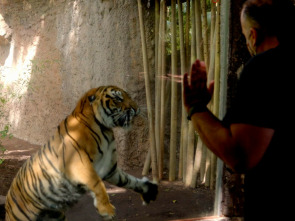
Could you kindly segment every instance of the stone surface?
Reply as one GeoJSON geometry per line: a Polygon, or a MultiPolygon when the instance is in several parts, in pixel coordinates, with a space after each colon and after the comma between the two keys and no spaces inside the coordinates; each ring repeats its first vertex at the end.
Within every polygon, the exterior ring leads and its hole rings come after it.
{"type": "MultiPolygon", "coordinates": [[[[130,132],[123,132],[118,129],[118,150],[121,156],[119,160],[121,164],[127,167],[142,166],[148,148],[147,117],[140,34],[137,3],[133,1],[86,1],[80,0],[40,1],[36,0],[26,1],[10,0],[12,1],[0,1],[0,56],[1,86],[4,84],[0,95],[7,94],[5,116],[0,118],[1,125],[10,124],[14,136],[36,144],[43,144],[51,135],[60,121],[70,114],[80,97],[91,88],[103,85],[116,85],[128,91],[141,107],[142,113],[135,123],[135,129],[130,132]],[[133,139],[137,136],[141,139],[133,139]]],[[[144,4],[148,50],[151,67],[153,63],[153,21],[152,8],[147,8],[147,4],[144,4]]]]}
{"type": "Polygon", "coordinates": [[[0,205],[4,205],[5,203],[5,196],[0,195],[0,205]]]}

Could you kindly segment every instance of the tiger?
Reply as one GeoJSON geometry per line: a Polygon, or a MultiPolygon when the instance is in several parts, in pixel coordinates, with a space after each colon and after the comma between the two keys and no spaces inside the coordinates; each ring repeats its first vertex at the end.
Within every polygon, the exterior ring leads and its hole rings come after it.
{"type": "Polygon", "coordinates": [[[146,177],[137,178],[123,171],[117,164],[116,146],[113,128],[117,127],[130,128],[134,118],[139,114],[139,108],[127,92],[116,86],[109,85],[91,89],[81,97],[73,111],[58,125],[54,134],[35,154],[24,163],[13,180],[7,194],[5,206],[6,214],[6,221],[66,220],[65,211],[79,200],[81,196],[88,192],[93,198],[95,207],[99,214],[105,220],[112,220],[115,216],[115,208],[110,202],[105,186],[104,181],[125,188],[133,190],[141,195],[144,204],[156,200],[158,192],[158,184],[151,181],[146,177]]]}

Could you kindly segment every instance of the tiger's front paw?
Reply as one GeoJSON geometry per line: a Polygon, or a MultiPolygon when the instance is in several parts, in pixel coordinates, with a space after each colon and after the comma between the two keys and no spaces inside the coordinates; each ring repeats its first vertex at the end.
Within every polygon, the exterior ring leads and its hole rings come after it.
{"type": "Polygon", "coordinates": [[[100,205],[98,209],[99,213],[103,218],[105,220],[113,220],[113,219],[115,216],[115,207],[111,204],[110,203],[105,205],[100,205]]]}
{"type": "Polygon", "coordinates": [[[144,192],[140,195],[142,195],[142,200],[143,198],[144,203],[150,203],[150,201],[155,201],[158,193],[158,185],[149,181],[147,178],[143,178],[144,180],[144,186],[145,184],[144,192]]]}

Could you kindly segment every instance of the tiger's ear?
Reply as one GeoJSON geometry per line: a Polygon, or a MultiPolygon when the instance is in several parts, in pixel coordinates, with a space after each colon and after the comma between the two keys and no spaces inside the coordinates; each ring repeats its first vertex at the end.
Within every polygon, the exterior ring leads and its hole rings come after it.
{"type": "Polygon", "coordinates": [[[91,104],[96,98],[96,96],[94,95],[90,95],[92,96],[88,96],[88,99],[91,104]]]}

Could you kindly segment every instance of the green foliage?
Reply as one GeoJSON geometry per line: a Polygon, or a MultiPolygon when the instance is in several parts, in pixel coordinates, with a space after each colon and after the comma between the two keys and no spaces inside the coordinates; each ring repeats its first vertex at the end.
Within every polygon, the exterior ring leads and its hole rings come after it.
{"type": "MultiPolygon", "coordinates": [[[[10,135],[9,130],[10,125],[4,125],[3,129],[0,129],[0,165],[4,162],[4,158],[3,157],[6,150],[2,144],[2,139],[8,136],[11,137],[11,133],[10,135]]],[[[1,82],[0,83],[0,122],[4,117],[4,107],[7,102],[8,102],[7,98],[7,94],[2,90],[3,86],[1,82]]]]}
{"type": "Polygon", "coordinates": [[[3,129],[1,131],[0,129],[0,165],[4,162],[4,158],[3,157],[6,150],[2,144],[2,140],[1,139],[8,137],[9,137],[13,136],[9,133],[9,125],[5,125],[3,129]]]}
{"type": "MultiPolygon", "coordinates": [[[[167,24],[166,45],[166,51],[167,55],[171,55],[171,6],[168,6],[167,11],[167,24]]],[[[189,19],[191,18],[187,18],[187,4],[184,2],[182,5],[183,26],[184,27],[185,27],[187,22],[189,22],[189,45],[191,41],[191,22],[189,19]]],[[[211,18],[211,5],[212,1],[210,0],[206,0],[206,5],[207,17],[208,25],[210,28],[211,18]]],[[[178,5],[176,5],[177,29],[176,27],[177,37],[177,49],[179,52],[180,48],[180,43],[179,30],[178,9],[178,5]]],[[[190,10],[190,14],[192,13],[190,10]]],[[[192,8],[188,9],[191,10],[191,9],[192,8]]]]}
{"type": "Polygon", "coordinates": [[[5,151],[7,150],[2,146],[1,142],[0,144],[0,166],[4,161],[3,156],[5,151]]]}
{"type": "MultiPolygon", "coordinates": [[[[171,7],[169,6],[167,10],[167,25],[166,44],[166,51],[167,55],[171,55],[171,17],[171,7]]],[[[180,50],[180,43],[179,30],[178,9],[178,5],[176,5],[176,14],[177,20],[176,18],[177,24],[176,32],[177,32],[176,40],[177,44],[177,50],[180,50]]],[[[186,3],[183,3],[182,7],[183,25],[185,27],[187,22],[189,22],[189,25],[191,26],[190,21],[188,19],[190,18],[187,18],[187,7],[186,3]]],[[[191,33],[189,33],[189,39],[191,39],[191,33]]],[[[191,27],[188,28],[191,30],[191,27]]],[[[189,41],[190,43],[190,40],[189,41]]]]}

